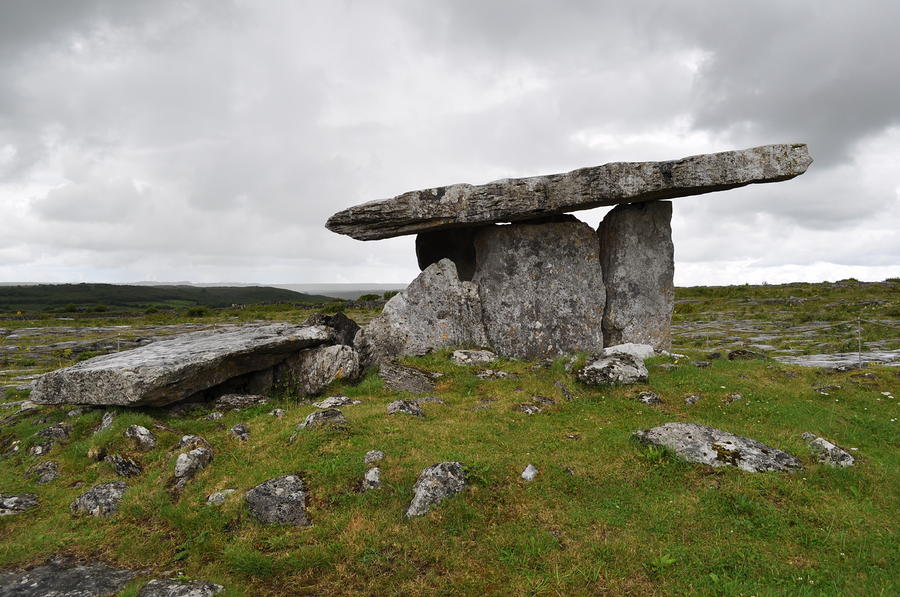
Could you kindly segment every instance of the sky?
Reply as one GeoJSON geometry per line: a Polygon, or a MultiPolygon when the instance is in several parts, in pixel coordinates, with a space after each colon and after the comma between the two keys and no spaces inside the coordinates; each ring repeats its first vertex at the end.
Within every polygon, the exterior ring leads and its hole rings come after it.
{"type": "MultiPolygon", "coordinates": [[[[0,0],[0,281],[71,282],[183,281],[280,283],[409,282],[417,273],[413,236],[364,243],[325,230],[327,216],[351,205],[432,186],[563,172],[613,161],[663,160],[772,143],[806,142],[815,161],[806,174],[790,181],[673,200],[676,285],[881,279],[900,275],[900,3],[893,0],[628,1],[568,0],[146,0],[0,0]]],[[[575,214],[593,226],[608,208],[575,214]]]]}

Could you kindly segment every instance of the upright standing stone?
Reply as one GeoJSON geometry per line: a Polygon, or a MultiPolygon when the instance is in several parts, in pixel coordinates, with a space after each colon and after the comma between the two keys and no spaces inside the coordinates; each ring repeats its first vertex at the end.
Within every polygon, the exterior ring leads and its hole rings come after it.
{"type": "Polygon", "coordinates": [[[651,201],[617,206],[606,215],[599,228],[600,253],[606,297],[606,308],[603,320],[603,332],[607,345],[630,343],[649,344],[659,351],[671,348],[670,326],[674,303],[674,248],[671,237],[671,224],[672,206],[670,202],[651,201]]]}
{"type": "Polygon", "coordinates": [[[602,322],[605,298],[597,237],[588,225],[565,215],[562,221],[523,223],[483,228],[476,237],[476,271],[473,279],[480,295],[488,344],[492,349],[507,357],[537,359],[586,350],[599,350],[603,345],[602,322]]]}

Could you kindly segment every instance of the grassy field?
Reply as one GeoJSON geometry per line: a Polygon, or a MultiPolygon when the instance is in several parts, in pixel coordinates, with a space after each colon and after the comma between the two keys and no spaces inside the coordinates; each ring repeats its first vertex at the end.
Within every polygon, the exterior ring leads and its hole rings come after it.
{"type": "MultiPolygon", "coordinates": [[[[286,441],[300,421],[315,408],[288,395],[274,396],[269,405],[227,414],[219,421],[204,421],[205,409],[177,419],[164,410],[120,410],[110,429],[93,435],[104,411],[94,410],[69,419],[64,407],[0,428],[0,446],[18,439],[26,449],[37,430],[62,420],[76,427],[71,439],[48,454],[60,466],[61,478],[47,485],[36,484],[25,472],[38,460],[19,453],[0,460],[0,487],[4,493],[35,492],[42,501],[38,510],[0,520],[0,567],[27,565],[60,553],[221,583],[230,595],[756,595],[895,595],[900,593],[897,511],[900,495],[897,423],[900,369],[884,367],[842,372],[783,366],[768,360],[742,361],[714,360],[702,370],[691,363],[719,346],[720,336],[695,345],[690,326],[733,320],[788,321],[798,304],[768,301],[798,295],[794,286],[680,290],[677,314],[676,349],[689,357],[675,362],[662,356],[649,361],[650,383],[607,390],[580,386],[561,360],[545,366],[506,360],[490,366],[517,375],[513,379],[480,380],[475,368],[452,365],[446,352],[405,361],[444,374],[435,393],[445,404],[425,404],[425,419],[385,414],[386,404],[402,395],[385,389],[374,371],[355,386],[336,384],[325,394],[357,397],[363,404],[343,408],[350,429],[302,433],[292,445],[286,441]],[[686,464],[632,441],[630,432],[671,421],[694,421],[753,438],[801,457],[806,469],[795,474],[750,473],[686,464]],[[264,527],[250,519],[241,492],[269,478],[286,473],[302,473],[311,489],[309,528],[264,527]],[[120,513],[112,519],[72,518],[67,505],[94,483],[118,480],[108,464],[87,459],[89,449],[133,455],[145,472],[129,482],[120,513]],[[409,521],[403,517],[416,476],[424,467],[449,459],[465,464],[470,487],[425,517],[409,521]],[[211,442],[216,457],[174,503],[164,487],[173,470],[179,436],[197,432],[211,442]],[[837,470],[815,463],[800,435],[808,430],[853,451],[856,467],[837,470]],[[382,489],[361,494],[355,490],[366,469],[362,457],[368,449],[383,449],[382,489]],[[147,454],[133,453],[122,432],[129,424],[142,424],[158,435],[159,447],[147,454]],[[557,402],[535,416],[514,409],[535,396],[551,397],[557,402]],[[226,487],[239,489],[219,508],[205,505],[206,495],[226,487]],[[664,397],[661,406],[645,406],[634,397],[647,388],[664,397]],[[247,423],[251,440],[239,443],[227,431],[236,423],[247,423]],[[518,476],[529,462],[541,471],[532,483],[518,476]],[[277,406],[287,411],[280,420],[267,413],[277,406]],[[701,395],[696,405],[683,402],[689,394],[701,395]]],[[[817,290],[814,321],[840,321],[862,312],[870,319],[897,322],[897,283],[817,290]]],[[[308,311],[280,311],[275,318],[302,322],[308,311]]],[[[223,311],[210,316],[216,322],[239,316],[223,311]]],[[[732,328],[725,339],[741,336],[732,328]]]]}

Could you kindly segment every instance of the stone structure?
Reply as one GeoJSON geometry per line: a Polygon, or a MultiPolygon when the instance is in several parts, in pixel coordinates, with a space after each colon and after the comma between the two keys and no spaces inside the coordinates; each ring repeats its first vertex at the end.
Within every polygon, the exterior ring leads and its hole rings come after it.
{"type": "Polygon", "coordinates": [[[363,365],[450,347],[489,347],[503,357],[543,359],[580,351],[598,352],[605,344],[640,343],[661,351],[670,348],[670,325],[674,302],[674,250],[671,238],[672,203],[660,200],[730,189],[756,183],[784,181],[804,173],[812,161],[804,144],[783,144],[688,157],[676,161],[615,163],[547,176],[501,180],[478,186],[460,184],[409,192],[393,198],[355,206],[333,215],[325,225],[331,230],[364,241],[417,233],[416,254],[421,273],[405,290],[391,299],[364,331],[363,365]],[[615,205],[595,232],[566,212],[615,205]]]}

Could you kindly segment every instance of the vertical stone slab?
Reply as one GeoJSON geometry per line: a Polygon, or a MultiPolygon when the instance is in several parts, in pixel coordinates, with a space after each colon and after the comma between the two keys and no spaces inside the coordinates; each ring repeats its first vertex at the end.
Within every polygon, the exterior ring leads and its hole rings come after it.
{"type": "Polygon", "coordinates": [[[598,229],[601,262],[606,293],[606,307],[603,319],[603,330],[607,346],[625,343],[647,344],[664,351],[671,347],[671,319],[674,303],[674,249],[671,237],[672,204],[666,201],[649,201],[618,206],[607,214],[598,229]]]}
{"type": "Polygon", "coordinates": [[[569,216],[562,221],[521,223],[483,228],[475,237],[476,261],[474,280],[481,297],[485,327],[489,347],[504,356],[527,359],[540,359],[585,350],[597,351],[603,346],[602,321],[605,297],[597,236],[588,225],[569,216]]]}

